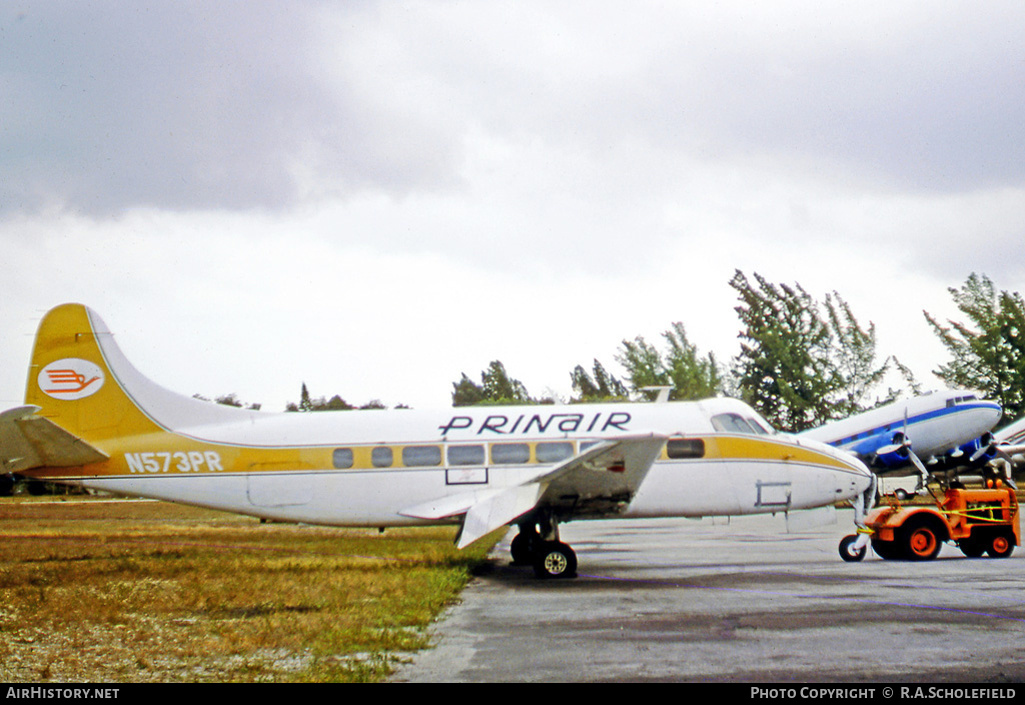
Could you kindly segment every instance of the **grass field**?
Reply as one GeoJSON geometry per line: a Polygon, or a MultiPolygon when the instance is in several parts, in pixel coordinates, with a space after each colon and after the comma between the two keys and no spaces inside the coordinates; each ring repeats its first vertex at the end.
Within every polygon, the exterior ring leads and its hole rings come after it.
{"type": "Polygon", "coordinates": [[[384,679],[400,659],[428,646],[427,625],[458,595],[497,538],[460,553],[452,546],[456,528],[363,530],[266,523],[250,518],[160,502],[16,497],[0,501],[0,682],[235,682],[372,681],[384,679]]]}

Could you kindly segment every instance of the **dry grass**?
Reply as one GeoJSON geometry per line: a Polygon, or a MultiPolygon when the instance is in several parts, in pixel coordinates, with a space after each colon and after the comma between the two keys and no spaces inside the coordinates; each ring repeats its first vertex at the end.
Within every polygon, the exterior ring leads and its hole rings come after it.
{"type": "Polygon", "coordinates": [[[457,552],[452,544],[455,529],[354,530],[265,523],[249,518],[158,502],[6,498],[0,502],[0,682],[371,681],[387,677],[396,659],[427,646],[426,626],[459,593],[493,541],[472,552],[457,552]]]}

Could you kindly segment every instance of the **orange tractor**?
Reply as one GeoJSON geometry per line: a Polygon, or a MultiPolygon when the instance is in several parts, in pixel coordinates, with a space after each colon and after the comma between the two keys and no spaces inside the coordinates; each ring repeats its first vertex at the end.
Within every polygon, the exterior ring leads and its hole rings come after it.
{"type": "MultiPolygon", "coordinates": [[[[862,531],[869,534],[873,550],[883,559],[930,560],[936,557],[943,542],[953,541],[967,557],[978,557],[985,553],[994,558],[1004,558],[1010,556],[1015,546],[1020,544],[1020,533],[1017,496],[1014,489],[998,481],[987,482],[988,488],[968,489],[955,485],[945,491],[942,498],[931,492],[936,506],[903,506],[895,499],[890,505],[877,507],[866,516],[862,531]]],[[[847,561],[859,561],[865,556],[867,546],[854,534],[841,540],[840,555],[847,561]]]]}

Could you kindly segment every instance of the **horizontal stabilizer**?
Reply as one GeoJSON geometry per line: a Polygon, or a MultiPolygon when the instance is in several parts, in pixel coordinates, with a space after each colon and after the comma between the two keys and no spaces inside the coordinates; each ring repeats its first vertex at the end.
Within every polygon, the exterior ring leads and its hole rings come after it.
{"type": "Polygon", "coordinates": [[[74,467],[108,460],[107,455],[44,417],[36,416],[39,406],[24,406],[0,412],[0,472],[15,473],[38,467],[74,467]]]}

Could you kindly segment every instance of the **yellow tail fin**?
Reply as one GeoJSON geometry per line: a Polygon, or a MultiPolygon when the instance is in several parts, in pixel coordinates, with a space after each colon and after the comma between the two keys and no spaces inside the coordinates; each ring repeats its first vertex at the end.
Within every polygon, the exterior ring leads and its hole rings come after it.
{"type": "Polygon", "coordinates": [[[100,345],[113,337],[92,311],[80,304],[65,304],[49,311],[38,327],[26,388],[26,403],[40,407],[39,415],[49,419],[65,430],[90,441],[156,431],[160,428],[143,413],[124,390],[100,345]]]}
{"type": "Polygon", "coordinates": [[[26,404],[40,407],[39,414],[71,433],[89,442],[166,431],[179,431],[190,426],[238,420],[255,413],[204,402],[165,389],[142,375],[124,356],[106,325],[94,311],[80,304],[65,304],[52,309],[42,320],[37,332],[26,389],[26,404]]]}

